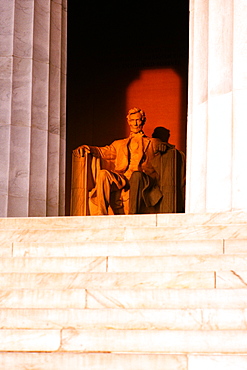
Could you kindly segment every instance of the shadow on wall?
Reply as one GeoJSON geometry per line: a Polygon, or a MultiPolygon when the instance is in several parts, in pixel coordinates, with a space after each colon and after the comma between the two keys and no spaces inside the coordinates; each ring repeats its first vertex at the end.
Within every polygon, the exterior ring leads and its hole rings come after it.
{"type": "MultiPolygon", "coordinates": [[[[171,142],[179,149],[185,152],[186,146],[186,131],[187,109],[187,98],[186,94],[187,88],[187,82],[185,81],[185,76],[179,74],[175,68],[157,68],[155,69],[146,69],[141,71],[138,79],[133,80],[127,89],[126,98],[126,112],[130,108],[136,106],[141,108],[146,112],[147,122],[144,129],[147,136],[151,136],[155,127],[160,126],[165,126],[169,128],[171,137],[171,142]]],[[[128,126],[126,130],[126,135],[128,135],[128,126]]]]}

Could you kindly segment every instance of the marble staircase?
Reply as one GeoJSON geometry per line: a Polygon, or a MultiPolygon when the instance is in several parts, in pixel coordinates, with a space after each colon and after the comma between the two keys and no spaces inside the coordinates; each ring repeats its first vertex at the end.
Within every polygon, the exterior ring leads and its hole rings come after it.
{"type": "Polygon", "coordinates": [[[247,366],[247,213],[232,212],[219,214],[173,214],[117,216],[40,218],[0,218],[0,370],[126,370],[245,370],[247,366]]]}

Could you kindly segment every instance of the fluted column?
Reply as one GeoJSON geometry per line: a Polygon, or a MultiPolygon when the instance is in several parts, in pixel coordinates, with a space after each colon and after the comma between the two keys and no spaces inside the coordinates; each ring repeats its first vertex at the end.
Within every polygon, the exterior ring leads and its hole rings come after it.
{"type": "Polygon", "coordinates": [[[0,9],[3,22],[0,31],[1,95],[0,122],[0,217],[13,216],[55,216],[64,214],[65,180],[65,100],[66,78],[66,0],[0,0],[0,9]]]}
{"type": "Polygon", "coordinates": [[[186,194],[186,212],[217,212],[237,210],[247,210],[247,176],[245,165],[247,154],[246,144],[247,124],[247,112],[246,108],[247,94],[247,4],[245,0],[190,0],[190,43],[189,76],[188,126],[187,143],[187,171],[186,194]]]}

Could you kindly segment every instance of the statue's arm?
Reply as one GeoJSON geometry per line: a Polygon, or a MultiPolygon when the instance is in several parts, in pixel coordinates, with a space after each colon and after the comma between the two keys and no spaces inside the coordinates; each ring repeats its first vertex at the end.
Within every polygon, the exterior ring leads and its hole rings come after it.
{"type": "Polygon", "coordinates": [[[73,151],[73,155],[77,157],[84,157],[85,153],[89,153],[93,155],[94,157],[108,159],[115,159],[116,157],[116,150],[113,142],[113,144],[102,147],[93,146],[85,145],[80,146],[74,150],[73,151]]]}
{"type": "Polygon", "coordinates": [[[87,145],[83,145],[73,150],[73,155],[76,157],[84,157],[85,155],[85,153],[89,153],[96,157],[100,157],[100,155],[99,148],[97,147],[87,145]]]}
{"type": "Polygon", "coordinates": [[[99,154],[100,157],[107,160],[114,160],[116,157],[116,149],[114,144],[115,142],[112,143],[112,144],[102,147],[97,147],[99,154]]]}
{"type": "Polygon", "coordinates": [[[154,150],[155,153],[159,153],[163,154],[164,153],[168,150],[170,149],[174,149],[175,147],[175,146],[166,142],[162,142],[161,140],[157,139],[152,139],[154,140],[153,143],[155,149],[154,150]]]}

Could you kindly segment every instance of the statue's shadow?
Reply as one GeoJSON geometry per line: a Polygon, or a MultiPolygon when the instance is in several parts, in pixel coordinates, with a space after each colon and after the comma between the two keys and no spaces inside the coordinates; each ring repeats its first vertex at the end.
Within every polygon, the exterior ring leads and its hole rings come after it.
{"type": "Polygon", "coordinates": [[[170,130],[164,127],[158,126],[160,127],[156,127],[153,132],[152,135],[153,138],[157,138],[161,140],[162,142],[166,142],[168,143],[170,136],[170,130]]]}

